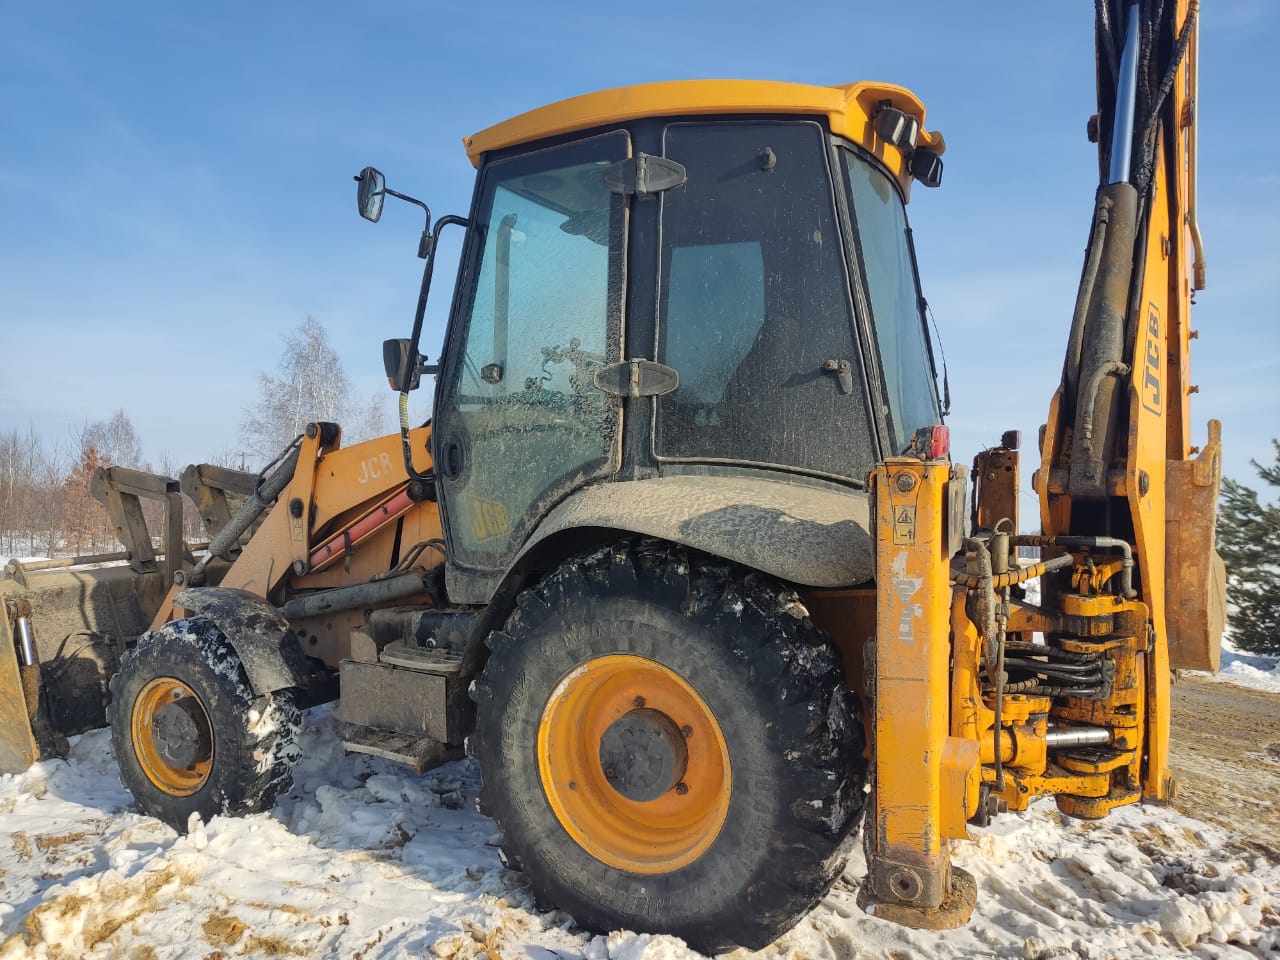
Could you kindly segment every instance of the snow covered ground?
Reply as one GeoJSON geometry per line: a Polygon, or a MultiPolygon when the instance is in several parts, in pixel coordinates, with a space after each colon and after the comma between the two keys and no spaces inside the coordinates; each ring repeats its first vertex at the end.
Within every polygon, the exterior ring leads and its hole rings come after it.
{"type": "MultiPolygon", "coordinates": [[[[520,874],[504,870],[495,847],[496,827],[473,808],[480,772],[466,761],[416,777],[385,761],[342,754],[329,708],[308,713],[296,786],[270,813],[239,820],[219,818],[184,837],[134,812],[116,774],[105,730],[76,738],[69,760],[39,763],[22,775],[0,777],[0,958],[228,958],[232,957],[433,958],[455,960],[682,960],[698,956],[677,940],[619,931],[603,937],[579,932],[566,914],[537,910],[520,874]]],[[[864,865],[858,858],[819,908],[761,956],[783,960],[955,957],[1087,958],[1192,956],[1216,958],[1280,955],[1280,854],[1236,841],[1229,833],[1162,808],[1124,809],[1098,825],[1060,818],[1051,803],[1041,803],[1026,815],[1003,817],[975,843],[958,847],[956,860],[980,880],[978,913],[966,928],[939,934],[906,930],[864,915],[854,903],[864,865]]]]}
{"type": "MultiPolygon", "coordinates": [[[[1222,646],[1221,665],[1220,671],[1216,678],[1241,685],[1274,692],[1280,692],[1280,656],[1254,654],[1237,651],[1230,641],[1229,637],[1224,637],[1222,646]]],[[[1212,675],[1206,673],[1199,675],[1208,677],[1212,675]]]]}

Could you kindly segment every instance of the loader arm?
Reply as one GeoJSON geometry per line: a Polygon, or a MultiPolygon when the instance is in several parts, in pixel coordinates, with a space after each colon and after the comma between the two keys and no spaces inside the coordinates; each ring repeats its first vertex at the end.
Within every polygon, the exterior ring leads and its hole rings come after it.
{"type": "Polygon", "coordinates": [[[1204,265],[1195,213],[1197,0],[1150,5],[1103,0],[1096,19],[1098,114],[1090,123],[1101,174],[1076,308],[1071,318],[1061,384],[1052,398],[1033,482],[1041,507],[1040,534],[1018,534],[1019,439],[1013,432],[974,461],[971,532],[957,556],[955,485],[963,471],[934,452],[883,462],[873,476],[879,593],[876,637],[867,654],[875,746],[864,907],[879,916],[934,929],[965,923],[973,906],[972,880],[950,864],[948,844],[1005,809],[1024,809],[1037,795],[1053,795],[1062,813],[1098,819],[1119,805],[1172,798],[1168,759],[1171,669],[1216,669],[1225,606],[1222,565],[1214,549],[1215,510],[1220,476],[1220,424],[1211,420],[1202,450],[1191,446],[1189,356],[1191,294],[1204,286],[1204,265]],[[1025,593],[1038,582],[1038,603],[1025,593]],[[1019,557],[1039,551],[1039,563],[1019,557]]]}
{"type": "MultiPolygon", "coordinates": [[[[441,551],[421,551],[413,573],[391,578],[386,575],[416,545],[439,541],[441,533],[436,503],[415,495],[401,465],[400,436],[393,434],[343,448],[337,424],[312,424],[296,444],[296,455],[287,450],[273,469],[265,471],[256,496],[212,538],[208,562],[230,561],[213,591],[207,568],[200,565],[179,575],[153,620],[152,631],[189,610],[211,616],[227,609],[229,592],[242,591],[281,611],[308,656],[335,670],[350,648],[350,631],[362,624],[366,609],[427,597],[420,574],[443,563],[441,551]],[[246,543],[235,531],[257,523],[246,543]]],[[[229,638],[243,659],[251,659],[251,651],[237,645],[259,644],[269,652],[275,645],[294,646],[294,639],[236,629],[229,638]]],[[[419,469],[429,469],[429,426],[409,432],[419,469]]]]}

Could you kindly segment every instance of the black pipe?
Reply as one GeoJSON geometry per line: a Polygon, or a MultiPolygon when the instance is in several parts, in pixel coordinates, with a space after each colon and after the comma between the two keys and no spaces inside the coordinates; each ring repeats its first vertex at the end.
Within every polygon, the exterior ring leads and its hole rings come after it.
{"type": "Polygon", "coordinates": [[[294,598],[288,601],[280,608],[286,618],[291,620],[374,605],[427,592],[421,574],[413,573],[392,578],[325,590],[294,598]]]}
{"type": "MultiPolygon", "coordinates": [[[[420,254],[425,260],[424,268],[410,341],[410,347],[403,362],[406,367],[400,370],[402,389],[399,399],[399,408],[402,450],[405,468],[410,479],[434,484],[434,476],[420,473],[413,467],[408,420],[408,387],[411,371],[406,365],[418,363],[420,340],[432,278],[439,235],[443,227],[453,224],[467,227],[467,219],[448,214],[439,219],[431,230],[425,230],[420,245],[420,254]]],[[[427,226],[431,227],[431,214],[426,205],[416,201],[412,201],[426,210],[427,226]]]]}

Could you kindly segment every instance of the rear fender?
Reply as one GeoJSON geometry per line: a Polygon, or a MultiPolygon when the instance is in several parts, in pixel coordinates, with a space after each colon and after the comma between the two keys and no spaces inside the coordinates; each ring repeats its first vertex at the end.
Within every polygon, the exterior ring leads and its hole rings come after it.
{"type": "Polygon", "coordinates": [[[260,695],[291,687],[306,687],[309,676],[306,659],[286,618],[265,599],[248,591],[219,587],[198,587],[181,590],[174,598],[174,605],[210,620],[219,628],[240,659],[254,692],[260,695]]]}
{"type": "Polygon", "coordinates": [[[446,567],[447,589],[452,602],[484,606],[463,657],[463,677],[477,673],[488,655],[483,639],[502,625],[524,586],[569,556],[597,545],[637,535],[674,543],[756,569],[801,587],[846,588],[865,583],[874,576],[869,496],[865,490],[812,485],[791,478],[718,475],[688,475],[599,484],[575,492],[547,515],[502,577],[490,582],[458,578],[455,566],[446,567]]]}

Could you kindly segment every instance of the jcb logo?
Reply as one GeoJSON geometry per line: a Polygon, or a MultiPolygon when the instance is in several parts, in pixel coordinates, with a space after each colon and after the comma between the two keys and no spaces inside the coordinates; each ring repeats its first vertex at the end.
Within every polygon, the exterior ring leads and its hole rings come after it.
{"type": "Polygon", "coordinates": [[[371,481],[378,480],[385,476],[390,476],[393,469],[392,463],[389,455],[384,452],[377,456],[368,458],[361,462],[361,469],[356,481],[361,484],[366,484],[371,481]]]}
{"type": "Polygon", "coordinates": [[[1157,307],[1152,303],[1149,307],[1143,363],[1143,370],[1140,393],[1143,407],[1156,415],[1161,415],[1163,398],[1162,383],[1162,366],[1161,359],[1163,346],[1160,317],[1157,307]]]}
{"type": "Polygon", "coordinates": [[[472,497],[472,513],[471,524],[473,537],[480,542],[510,533],[509,517],[503,503],[472,497]]]}

